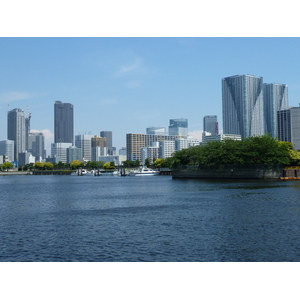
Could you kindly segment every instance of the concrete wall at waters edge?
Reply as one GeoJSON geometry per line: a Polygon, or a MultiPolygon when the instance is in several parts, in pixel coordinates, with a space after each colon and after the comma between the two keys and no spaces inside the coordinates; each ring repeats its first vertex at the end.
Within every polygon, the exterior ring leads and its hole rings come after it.
{"type": "Polygon", "coordinates": [[[248,168],[228,168],[224,169],[204,169],[196,170],[184,169],[172,170],[172,178],[188,178],[211,179],[278,179],[282,176],[283,172],[282,168],[267,169],[263,168],[262,169],[258,168],[252,168],[254,169],[248,168]]]}

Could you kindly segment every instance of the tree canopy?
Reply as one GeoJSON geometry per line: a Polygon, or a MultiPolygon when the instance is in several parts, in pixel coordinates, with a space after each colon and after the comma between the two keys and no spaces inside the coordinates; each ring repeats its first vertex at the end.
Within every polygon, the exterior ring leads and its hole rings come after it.
{"type": "Polygon", "coordinates": [[[223,141],[212,141],[207,144],[193,147],[176,152],[173,156],[173,166],[176,167],[182,165],[192,165],[198,167],[202,165],[214,167],[225,165],[235,165],[239,164],[258,165],[256,164],[272,165],[276,164],[289,165],[292,161],[299,164],[300,160],[297,160],[297,155],[291,148],[291,143],[281,142],[268,135],[264,135],[265,136],[250,137],[241,141],[227,139],[223,141]],[[294,159],[292,159],[292,154],[294,155],[294,159]]]}

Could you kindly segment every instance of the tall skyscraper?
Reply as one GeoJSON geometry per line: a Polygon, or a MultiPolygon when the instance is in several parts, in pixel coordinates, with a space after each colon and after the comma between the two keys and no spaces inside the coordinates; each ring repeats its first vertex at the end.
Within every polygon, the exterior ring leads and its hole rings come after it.
{"type": "Polygon", "coordinates": [[[264,84],[263,87],[264,100],[265,128],[265,132],[273,137],[277,137],[277,112],[284,109],[288,108],[288,86],[284,84],[270,83],[272,84],[264,84]]]}
{"type": "Polygon", "coordinates": [[[45,145],[45,141],[44,134],[41,132],[33,132],[35,133],[30,133],[28,137],[28,151],[31,152],[34,157],[36,162],[40,162],[44,160],[46,157],[45,145]]]}
{"type": "Polygon", "coordinates": [[[169,135],[181,136],[184,137],[188,136],[188,120],[186,119],[182,119],[170,119],[169,128],[169,135]]]}
{"type": "Polygon", "coordinates": [[[213,135],[217,135],[219,133],[218,128],[217,116],[215,115],[208,115],[203,118],[203,131],[209,132],[213,135]]]}
{"type": "Polygon", "coordinates": [[[224,134],[234,134],[241,135],[243,139],[252,136],[260,136],[265,133],[264,126],[264,113],[263,90],[263,78],[250,75],[238,75],[234,76],[228,77],[222,79],[222,92],[223,114],[223,128],[224,134]]]}
{"type": "Polygon", "coordinates": [[[112,131],[101,131],[100,133],[100,137],[106,138],[106,145],[105,145],[108,149],[108,153],[109,155],[113,155],[113,148],[112,135],[112,131]]]}
{"type": "Polygon", "coordinates": [[[8,112],[7,125],[7,139],[10,140],[14,141],[14,152],[15,158],[18,158],[18,154],[21,153],[25,152],[26,148],[26,140],[25,119],[25,115],[23,110],[21,109],[14,109],[8,112]]]}
{"type": "Polygon", "coordinates": [[[63,103],[60,101],[56,101],[54,105],[54,143],[70,143],[74,144],[74,112],[73,105],[69,103],[63,103]]]}
{"type": "Polygon", "coordinates": [[[293,149],[299,151],[300,151],[300,107],[290,107],[292,108],[285,109],[277,112],[278,131],[277,134],[279,140],[282,141],[291,142],[293,145],[293,149]]]}
{"type": "Polygon", "coordinates": [[[95,136],[91,135],[76,135],[75,138],[75,145],[77,148],[81,148],[83,160],[86,161],[91,161],[92,159],[92,138],[95,136]]]}

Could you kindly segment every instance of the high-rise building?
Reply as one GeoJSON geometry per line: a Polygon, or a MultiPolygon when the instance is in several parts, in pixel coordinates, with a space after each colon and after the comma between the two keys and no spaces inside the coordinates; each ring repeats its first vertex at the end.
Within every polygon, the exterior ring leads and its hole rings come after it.
{"type": "Polygon", "coordinates": [[[71,163],[75,160],[82,161],[82,150],[81,148],[73,147],[75,146],[71,146],[67,148],[67,162],[70,163],[71,163]]]}
{"type": "Polygon", "coordinates": [[[60,101],[56,101],[54,105],[54,143],[69,143],[74,144],[74,112],[73,105],[69,103],[63,103],[60,101]]]}
{"type": "Polygon", "coordinates": [[[169,135],[172,135],[184,137],[188,136],[188,120],[186,119],[182,119],[170,119],[169,128],[169,135]]]}
{"type": "Polygon", "coordinates": [[[25,152],[26,148],[26,140],[25,119],[25,115],[23,110],[21,109],[14,109],[8,112],[7,125],[7,139],[10,140],[14,141],[14,154],[16,159],[18,158],[18,154],[21,153],[25,152]]]}
{"type": "Polygon", "coordinates": [[[146,128],[146,134],[153,134],[160,135],[164,135],[168,134],[166,132],[166,128],[164,127],[150,127],[146,128]]]}
{"type": "Polygon", "coordinates": [[[95,136],[91,135],[76,135],[75,138],[75,146],[82,149],[82,154],[84,162],[85,161],[91,161],[92,159],[92,138],[95,136]]]}
{"type": "Polygon", "coordinates": [[[160,152],[160,158],[164,158],[163,159],[173,156],[172,155],[175,151],[175,141],[173,140],[164,140],[159,142],[160,152]]]}
{"type": "Polygon", "coordinates": [[[112,131],[101,131],[100,133],[100,137],[105,138],[106,138],[105,148],[106,146],[108,149],[108,155],[113,155],[114,150],[113,147],[112,135],[112,131]]]}
{"type": "Polygon", "coordinates": [[[3,140],[5,141],[0,141],[0,155],[8,156],[7,157],[8,161],[15,161],[14,148],[14,141],[10,140],[3,140]]]}
{"type": "Polygon", "coordinates": [[[277,118],[278,128],[277,126],[278,131],[277,132],[278,140],[282,141],[291,142],[293,145],[293,149],[299,151],[300,151],[300,107],[294,107],[286,109],[277,112],[277,118]]]}
{"type": "Polygon", "coordinates": [[[265,133],[270,134],[273,138],[277,137],[277,111],[282,110],[288,108],[288,86],[284,84],[271,83],[271,84],[263,84],[264,105],[265,133]]]}
{"type": "Polygon", "coordinates": [[[33,132],[29,134],[28,139],[28,151],[31,152],[34,157],[36,162],[40,162],[44,160],[46,158],[45,147],[45,141],[44,134],[41,132],[33,132]]]}
{"type": "Polygon", "coordinates": [[[131,133],[126,135],[126,145],[127,155],[127,159],[131,161],[135,161],[137,160],[141,161],[141,150],[140,152],[141,147],[145,147],[146,146],[145,141],[145,134],[133,134],[131,133]]]}
{"type": "Polygon", "coordinates": [[[92,136],[91,142],[91,146],[94,147],[106,147],[106,139],[105,137],[101,137],[96,135],[93,138],[92,136]]]}
{"type": "Polygon", "coordinates": [[[141,147],[140,152],[141,150],[141,164],[143,165],[145,164],[145,160],[148,159],[151,165],[153,163],[155,159],[159,158],[159,142],[153,142],[151,146],[145,147],[141,147]]]}
{"type": "Polygon", "coordinates": [[[224,134],[232,134],[241,135],[243,139],[252,136],[260,136],[265,133],[264,126],[264,113],[263,90],[263,78],[250,75],[238,75],[234,76],[228,77],[222,79],[222,92],[223,114],[223,130],[224,134]]]}
{"type": "Polygon", "coordinates": [[[67,163],[68,161],[67,153],[67,149],[73,145],[70,143],[52,143],[51,146],[51,156],[53,159],[54,157],[56,161],[60,161],[63,163],[67,163]]]}
{"type": "Polygon", "coordinates": [[[203,131],[209,132],[213,135],[217,135],[219,133],[218,126],[217,116],[215,115],[208,115],[203,118],[203,131]]]}

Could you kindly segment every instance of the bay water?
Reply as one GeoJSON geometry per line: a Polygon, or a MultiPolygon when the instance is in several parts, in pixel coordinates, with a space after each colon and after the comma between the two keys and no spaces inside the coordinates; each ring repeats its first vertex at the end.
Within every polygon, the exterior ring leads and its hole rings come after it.
{"type": "Polygon", "coordinates": [[[88,262],[240,262],[254,261],[258,262],[300,261],[300,181],[269,181],[191,180],[174,179],[170,176],[129,177],[109,176],[25,176],[0,176],[0,261],[59,262],[71,261],[88,262]]]}

